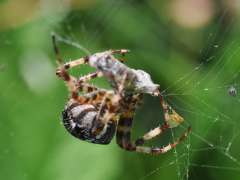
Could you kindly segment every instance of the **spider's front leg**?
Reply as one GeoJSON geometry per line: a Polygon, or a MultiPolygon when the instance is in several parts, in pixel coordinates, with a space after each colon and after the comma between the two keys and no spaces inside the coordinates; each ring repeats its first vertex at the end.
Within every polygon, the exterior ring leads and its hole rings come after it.
{"type": "Polygon", "coordinates": [[[88,61],[88,56],[82,58],[66,63],[64,63],[60,55],[60,52],[57,45],[56,40],[56,36],[54,35],[52,35],[52,41],[54,49],[55,54],[57,58],[57,62],[59,66],[59,71],[56,72],[59,73],[57,72],[62,73],[60,72],[65,71],[71,68],[82,64],[86,64],[88,61]]]}
{"type": "MultiPolygon", "coordinates": [[[[60,74],[64,71],[68,71],[67,70],[72,68],[76,66],[78,66],[84,64],[88,64],[90,56],[86,56],[69,62],[65,63],[63,63],[63,61],[60,55],[60,53],[56,43],[56,39],[55,35],[52,35],[52,40],[54,48],[55,53],[57,58],[57,62],[59,65],[59,67],[56,73],[61,76],[63,76],[60,74]]],[[[110,53],[113,54],[119,54],[124,55],[130,51],[125,49],[121,49],[119,50],[110,50],[110,53]]],[[[109,51],[107,51],[103,53],[109,53],[109,51]]],[[[124,62],[122,61],[124,60],[120,59],[121,62],[124,62]]]]}
{"type": "Polygon", "coordinates": [[[56,38],[53,34],[52,36],[52,40],[57,60],[57,64],[59,65],[56,71],[56,73],[59,77],[65,81],[68,88],[71,93],[71,97],[76,100],[80,98],[81,99],[83,99],[82,102],[86,100],[85,99],[84,97],[78,97],[78,91],[80,91],[87,92],[87,93],[99,90],[102,90],[94,86],[90,85],[85,82],[98,77],[102,77],[102,73],[97,71],[98,72],[91,73],[82,77],[77,80],[74,76],[69,75],[68,70],[69,69],[76,66],[83,64],[86,64],[88,61],[88,57],[77,59],[79,60],[72,61],[64,64],[62,58],[61,58],[59,50],[56,43],[56,38]]]}

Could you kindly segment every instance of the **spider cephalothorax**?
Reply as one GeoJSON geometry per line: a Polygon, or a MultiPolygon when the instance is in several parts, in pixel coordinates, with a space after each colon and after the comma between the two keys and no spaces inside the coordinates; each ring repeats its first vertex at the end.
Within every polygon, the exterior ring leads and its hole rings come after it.
{"type": "Polygon", "coordinates": [[[158,84],[153,83],[149,74],[141,70],[137,70],[130,68],[124,64],[118,59],[113,56],[115,54],[121,54],[123,55],[129,51],[124,49],[120,50],[111,50],[95,54],[69,62],[64,64],[59,55],[59,52],[55,42],[55,36],[53,36],[53,42],[59,66],[57,69],[56,73],[60,78],[64,80],[71,94],[62,114],[63,119],[63,123],[68,132],[77,138],[90,142],[100,144],[109,144],[116,131],[116,137],[118,145],[126,150],[152,154],[156,154],[165,153],[182,141],[186,137],[190,130],[190,128],[175,142],[164,147],[149,147],[143,146],[144,142],[161,134],[167,129],[178,126],[184,119],[172,109],[163,99],[160,93],[158,84]],[[131,130],[134,114],[137,107],[141,102],[144,93],[159,97],[163,109],[165,122],[162,126],[156,127],[134,142],[131,141],[131,130]],[[81,77],[77,79],[77,78],[68,74],[68,69],[82,64],[87,64],[97,69],[97,71],[81,77]],[[112,90],[107,90],[88,84],[88,81],[97,77],[104,77],[108,79],[112,87],[112,90]]]}

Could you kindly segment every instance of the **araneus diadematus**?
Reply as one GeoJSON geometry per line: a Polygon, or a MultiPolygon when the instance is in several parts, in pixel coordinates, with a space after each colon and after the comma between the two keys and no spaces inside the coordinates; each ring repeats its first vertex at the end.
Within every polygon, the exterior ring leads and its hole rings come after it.
{"type": "Polygon", "coordinates": [[[122,148],[129,151],[134,151],[149,154],[161,154],[167,152],[181,142],[188,134],[190,132],[190,128],[180,136],[180,138],[174,142],[164,147],[152,147],[142,146],[145,142],[161,134],[166,130],[178,126],[184,119],[178,114],[165,102],[160,94],[159,85],[152,82],[149,74],[141,70],[135,70],[124,65],[120,60],[115,58],[112,54],[125,54],[129,51],[124,49],[118,50],[111,50],[84,57],[64,64],[61,58],[56,43],[55,37],[53,34],[53,43],[58,63],[58,67],[55,73],[63,80],[64,80],[70,92],[70,96],[68,101],[62,114],[63,118],[63,123],[68,132],[77,138],[93,143],[100,144],[108,144],[112,139],[116,131],[116,136],[117,144],[122,148]],[[157,127],[145,134],[134,142],[131,141],[131,129],[135,110],[142,100],[144,93],[150,94],[154,96],[159,96],[161,104],[163,109],[165,122],[162,126],[157,127]],[[87,64],[97,69],[97,71],[81,77],[77,79],[76,77],[69,75],[68,70],[82,64],[87,64]],[[88,81],[94,78],[103,76],[107,78],[111,84],[113,90],[107,90],[89,84],[88,81]]]}

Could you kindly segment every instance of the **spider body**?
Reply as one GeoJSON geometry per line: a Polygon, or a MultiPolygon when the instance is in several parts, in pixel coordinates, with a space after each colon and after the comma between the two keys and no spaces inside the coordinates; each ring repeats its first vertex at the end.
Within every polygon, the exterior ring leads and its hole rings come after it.
{"type": "Polygon", "coordinates": [[[64,80],[70,92],[70,96],[68,101],[62,114],[62,119],[64,126],[70,134],[79,139],[98,144],[109,144],[116,132],[116,140],[118,145],[122,148],[129,151],[133,151],[150,154],[160,154],[168,151],[179,143],[188,135],[190,128],[176,141],[173,143],[161,148],[159,147],[151,147],[143,146],[145,142],[161,134],[167,129],[175,127],[183,121],[183,118],[172,109],[163,99],[160,95],[159,86],[158,84],[153,83],[149,74],[141,70],[137,70],[130,68],[112,55],[117,53],[123,55],[129,51],[125,50],[111,50],[95,54],[69,62],[64,64],[60,57],[58,49],[55,42],[55,36],[53,36],[53,43],[59,66],[56,71],[56,74],[63,80],[64,80]],[[131,139],[131,131],[134,114],[138,105],[142,102],[143,96],[146,93],[155,96],[159,96],[164,113],[165,123],[161,126],[155,128],[145,134],[134,142],[131,139]],[[78,78],[71,76],[68,72],[69,69],[82,64],[87,64],[97,69],[97,71],[78,78]],[[103,89],[89,84],[88,81],[98,77],[104,77],[108,79],[112,87],[112,90],[103,89]]]}
{"type": "Polygon", "coordinates": [[[113,137],[115,133],[116,129],[116,124],[114,123],[107,123],[99,134],[97,135],[93,133],[94,128],[93,125],[96,124],[97,118],[97,109],[92,105],[82,105],[75,103],[71,103],[73,104],[68,104],[62,113],[63,123],[68,132],[74,136],[75,137],[79,139],[93,143],[100,144],[109,144],[113,137]]]}

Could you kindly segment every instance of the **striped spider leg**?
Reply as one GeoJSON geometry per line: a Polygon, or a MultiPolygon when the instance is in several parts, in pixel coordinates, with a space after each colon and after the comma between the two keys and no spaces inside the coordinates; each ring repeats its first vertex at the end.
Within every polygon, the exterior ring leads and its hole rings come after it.
{"type": "MultiPolygon", "coordinates": [[[[81,57],[83,58],[78,59],[65,63],[63,63],[63,61],[61,57],[60,56],[59,50],[56,44],[56,38],[54,34],[52,36],[52,40],[54,48],[55,53],[57,58],[57,62],[60,66],[61,64],[59,71],[56,72],[58,76],[61,71],[65,71],[76,66],[83,64],[89,64],[89,66],[91,62],[89,62],[89,56],[81,57]]],[[[129,52],[129,50],[124,49],[121,49],[117,50],[109,50],[105,52],[99,54],[119,54],[124,56],[125,54],[129,52]]],[[[122,59],[114,59],[119,61],[121,62],[124,62],[124,60],[122,59]]]]}
{"type": "Polygon", "coordinates": [[[154,138],[160,135],[165,131],[170,128],[171,128],[175,127],[168,123],[171,121],[177,122],[183,121],[182,117],[179,115],[173,110],[169,111],[169,106],[163,99],[161,95],[160,97],[160,101],[163,109],[164,115],[164,119],[165,123],[161,126],[155,128],[146,133],[140,138],[138,139],[134,142],[131,141],[131,131],[133,120],[134,113],[136,108],[136,103],[133,102],[137,102],[141,101],[141,94],[136,94],[132,96],[132,98],[131,103],[125,111],[125,112],[121,114],[118,124],[116,138],[117,136],[117,142],[119,146],[126,150],[130,151],[134,151],[147,154],[154,154],[154,155],[166,153],[167,152],[173,148],[185,139],[189,133],[191,129],[190,127],[174,142],[169,144],[169,145],[162,147],[151,147],[143,146],[145,142],[154,138]]]}

